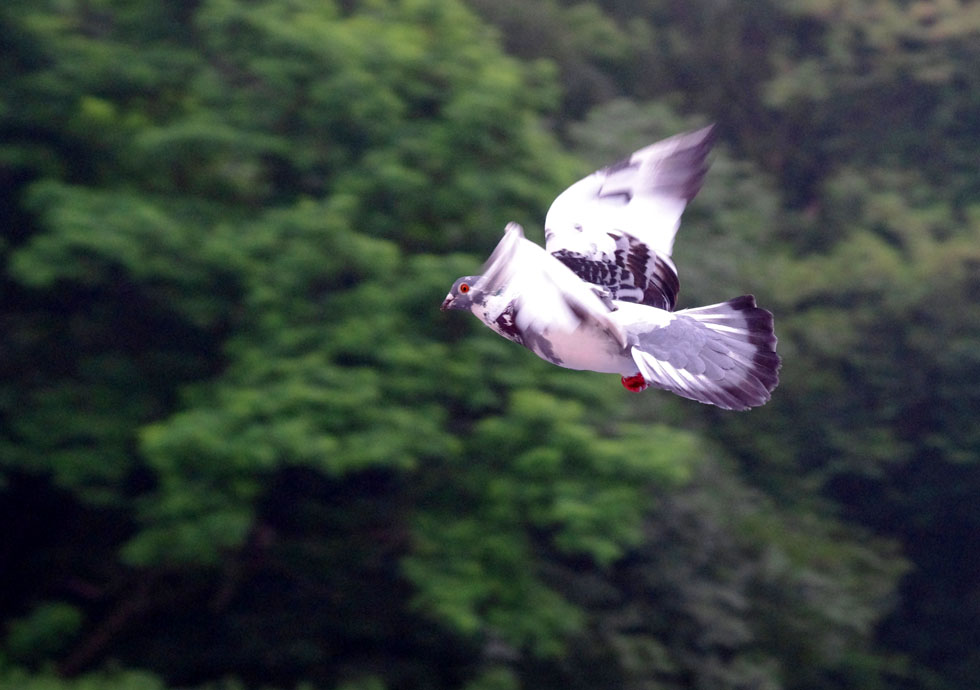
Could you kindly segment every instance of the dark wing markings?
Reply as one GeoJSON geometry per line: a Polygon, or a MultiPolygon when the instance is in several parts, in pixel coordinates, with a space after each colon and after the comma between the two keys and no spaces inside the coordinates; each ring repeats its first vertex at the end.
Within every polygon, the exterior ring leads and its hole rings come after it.
{"type": "Polygon", "coordinates": [[[647,245],[628,235],[608,233],[616,240],[616,247],[612,257],[602,254],[597,258],[564,249],[551,253],[584,281],[608,290],[612,299],[640,303],[666,310],[673,310],[679,289],[679,282],[673,268],[665,259],[649,249],[647,245]]]}

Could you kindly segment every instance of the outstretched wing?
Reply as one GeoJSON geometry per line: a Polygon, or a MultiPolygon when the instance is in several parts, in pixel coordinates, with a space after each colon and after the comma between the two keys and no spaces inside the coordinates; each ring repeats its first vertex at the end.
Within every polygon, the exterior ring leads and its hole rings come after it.
{"type": "Polygon", "coordinates": [[[546,249],[585,281],[605,289],[613,299],[637,302],[669,310],[674,306],[679,285],[675,268],[670,258],[674,240],[684,208],[700,189],[707,169],[707,155],[714,141],[714,127],[710,127],[669,138],[637,151],[625,159],[598,171],[574,184],[557,197],[548,211],[545,224],[546,249]]]}
{"type": "Polygon", "coordinates": [[[572,332],[583,322],[590,322],[606,330],[622,347],[626,347],[626,336],[620,325],[609,317],[610,310],[588,284],[584,283],[569,269],[539,246],[525,239],[520,225],[509,222],[504,235],[483,268],[483,274],[473,289],[487,295],[500,295],[507,304],[516,332],[524,334],[542,334],[549,330],[572,332]]]}

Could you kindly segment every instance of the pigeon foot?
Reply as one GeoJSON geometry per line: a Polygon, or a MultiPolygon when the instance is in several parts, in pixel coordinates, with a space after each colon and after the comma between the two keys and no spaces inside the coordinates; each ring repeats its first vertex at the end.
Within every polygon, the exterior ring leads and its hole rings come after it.
{"type": "Polygon", "coordinates": [[[622,385],[628,390],[635,393],[638,393],[646,389],[649,385],[641,374],[639,373],[631,376],[625,376],[621,377],[622,385]]]}

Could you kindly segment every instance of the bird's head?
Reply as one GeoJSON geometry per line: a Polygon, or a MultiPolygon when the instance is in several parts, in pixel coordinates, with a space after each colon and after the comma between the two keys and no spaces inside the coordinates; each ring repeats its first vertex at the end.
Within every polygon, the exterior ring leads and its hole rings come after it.
{"type": "Polygon", "coordinates": [[[456,280],[447,296],[441,306],[441,310],[470,310],[474,303],[479,303],[475,300],[476,294],[474,287],[481,276],[464,276],[456,280]]]}

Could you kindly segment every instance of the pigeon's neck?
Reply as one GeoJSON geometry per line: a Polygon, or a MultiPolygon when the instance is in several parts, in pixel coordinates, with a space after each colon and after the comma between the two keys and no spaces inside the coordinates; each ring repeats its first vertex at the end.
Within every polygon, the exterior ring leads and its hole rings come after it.
{"type": "Polygon", "coordinates": [[[518,327],[516,321],[517,306],[514,300],[501,295],[497,295],[488,300],[481,306],[474,305],[473,310],[474,314],[490,328],[500,335],[519,344],[526,345],[524,335],[518,327]]]}
{"type": "Polygon", "coordinates": [[[508,295],[506,291],[501,291],[494,294],[485,294],[478,300],[474,300],[471,309],[475,315],[489,325],[496,320],[503,312],[507,310],[513,300],[511,295],[508,295]]]}

